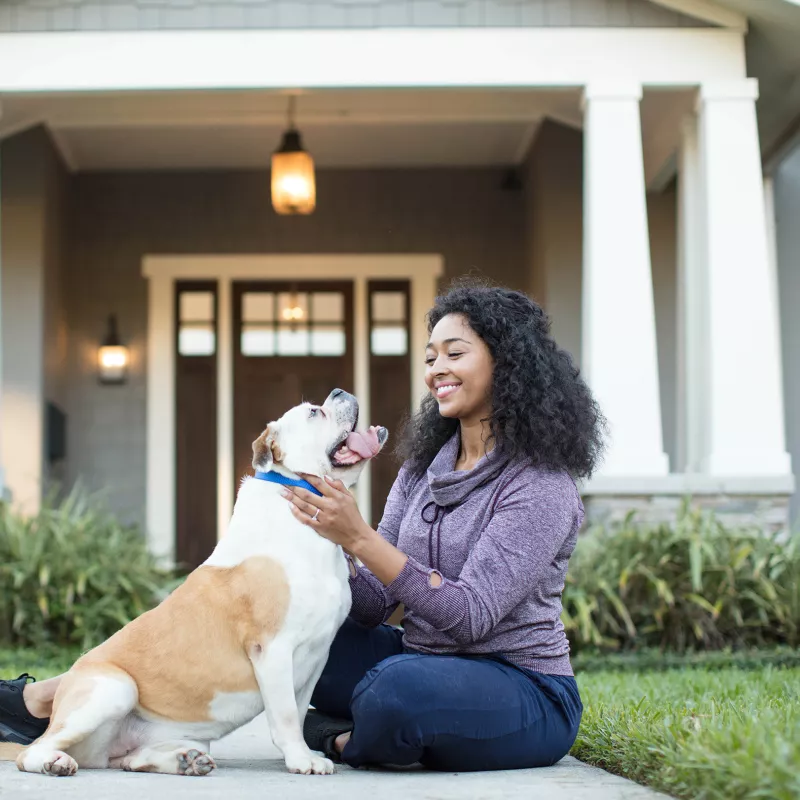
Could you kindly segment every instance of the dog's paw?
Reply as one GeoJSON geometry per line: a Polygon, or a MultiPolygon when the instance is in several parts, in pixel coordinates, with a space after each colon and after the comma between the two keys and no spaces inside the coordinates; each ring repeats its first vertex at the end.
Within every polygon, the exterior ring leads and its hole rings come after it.
{"type": "Polygon", "coordinates": [[[195,749],[190,750],[178,753],[178,773],[189,776],[203,776],[209,774],[216,766],[215,762],[209,754],[203,753],[195,749]]]}
{"type": "Polygon", "coordinates": [[[286,759],[286,766],[289,772],[296,774],[316,774],[321,775],[334,773],[334,766],[332,761],[324,757],[314,755],[310,753],[306,756],[295,757],[286,759]]]}
{"type": "Polygon", "coordinates": [[[60,751],[55,751],[52,756],[45,761],[42,766],[42,772],[48,775],[60,777],[74,775],[78,769],[78,764],[72,757],[65,753],[60,751]]]}

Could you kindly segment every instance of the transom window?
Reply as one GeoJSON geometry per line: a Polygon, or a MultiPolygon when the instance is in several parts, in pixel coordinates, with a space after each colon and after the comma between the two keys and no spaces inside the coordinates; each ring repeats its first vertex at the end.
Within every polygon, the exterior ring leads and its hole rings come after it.
{"type": "Polygon", "coordinates": [[[343,293],[333,291],[291,292],[249,291],[242,294],[242,318],[240,346],[242,355],[253,357],[297,356],[343,356],[346,351],[345,318],[345,303],[343,293]]]}

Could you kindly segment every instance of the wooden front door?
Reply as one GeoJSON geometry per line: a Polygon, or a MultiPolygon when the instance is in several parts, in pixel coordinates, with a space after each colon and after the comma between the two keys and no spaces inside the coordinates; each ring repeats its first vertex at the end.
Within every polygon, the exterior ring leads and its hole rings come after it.
{"type": "Polygon", "coordinates": [[[333,388],[340,388],[353,393],[353,357],[354,345],[353,322],[353,291],[351,282],[238,282],[233,284],[233,358],[234,476],[237,489],[242,476],[252,472],[252,443],[270,421],[277,419],[290,408],[303,401],[322,403],[333,388]]]}
{"type": "MultiPolygon", "coordinates": [[[[231,286],[233,385],[222,390],[232,392],[233,418],[234,496],[242,477],[252,471],[252,442],[269,422],[303,400],[321,403],[336,386],[354,393],[354,321],[352,282],[233,282],[231,286]]],[[[216,281],[179,282],[176,287],[176,561],[190,570],[209,557],[217,541],[217,505],[218,289],[216,281]]],[[[399,466],[392,452],[410,405],[411,369],[409,349],[410,286],[408,281],[370,281],[367,286],[367,304],[369,368],[370,418],[360,420],[361,425],[376,424],[388,426],[391,438],[387,449],[371,465],[371,525],[377,526],[399,466]]]]}

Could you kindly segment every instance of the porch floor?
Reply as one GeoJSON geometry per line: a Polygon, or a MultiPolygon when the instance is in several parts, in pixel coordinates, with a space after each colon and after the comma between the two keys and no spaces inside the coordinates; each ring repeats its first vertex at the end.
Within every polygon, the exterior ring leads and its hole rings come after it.
{"type": "Polygon", "coordinates": [[[299,776],[287,774],[270,740],[264,714],[249,724],[211,747],[219,768],[206,779],[109,771],[82,771],[75,778],[61,779],[19,773],[13,763],[0,763],[0,795],[28,800],[56,797],[62,800],[140,800],[144,797],[159,798],[169,796],[170,800],[234,797],[238,800],[262,800],[267,797],[317,800],[322,795],[328,800],[362,800],[379,797],[383,800],[404,800],[421,797],[431,800],[465,800],[478,799],[529,800],[533,797],[561,800],[651,800],[665,796],[568,757],[552,768],[491,773],[432,773],[414,769],[405,771],[359,770],[338,766],[334,776],[299,776]]]}

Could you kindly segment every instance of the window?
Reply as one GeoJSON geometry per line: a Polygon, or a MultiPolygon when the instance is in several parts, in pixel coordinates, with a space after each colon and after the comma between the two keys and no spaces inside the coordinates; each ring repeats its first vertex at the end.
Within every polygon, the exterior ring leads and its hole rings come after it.
{"type": "Polygon", "coordinates": [[[343,356],[346,351],[345,318],[344,296],[339,292],[281,292],[253,291],[242,294],[242,319],[240,347],[243,355],[255,357],[290,356],[343,356]]]}
{"type": "Polygon", "coordinates": [[[408,351],[407,293],[400,291],[388,291],[374,290],[371,294],[371,320],[370,343],[372,355],[381,356],[405,356],[408,351]]]}
{"type": "Polygon", "coordinates": [[[213,291],[179,290],[178,315],[179,319],[178,332],[178,355],[192,357],[214,355],[216,347],[215,316],[215,295],[213,291]]]}

